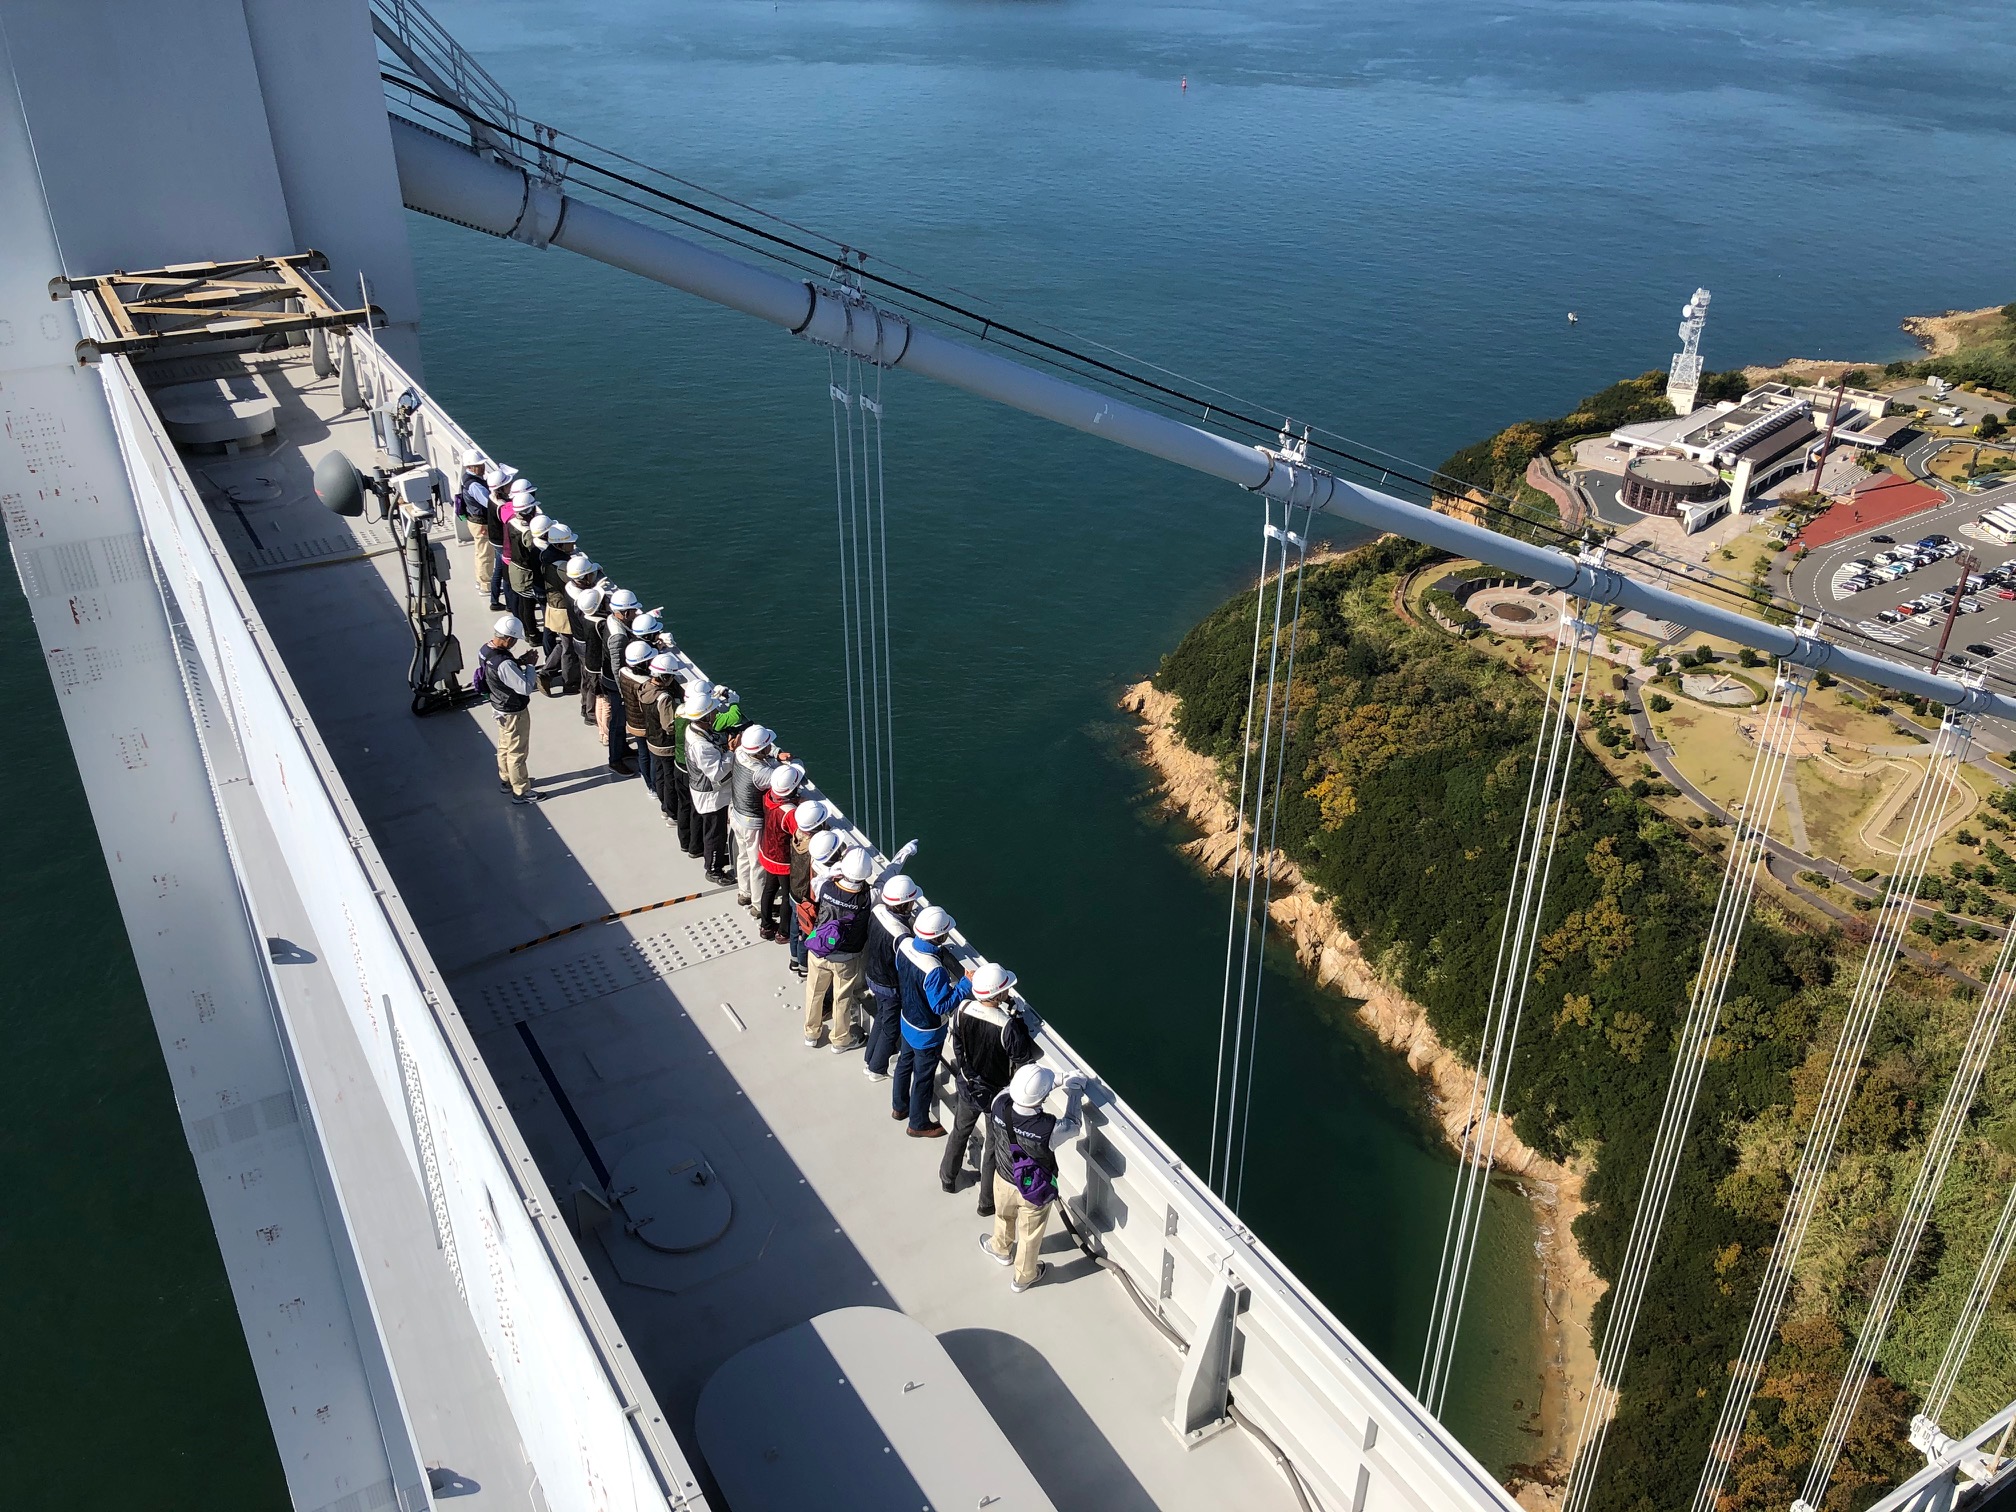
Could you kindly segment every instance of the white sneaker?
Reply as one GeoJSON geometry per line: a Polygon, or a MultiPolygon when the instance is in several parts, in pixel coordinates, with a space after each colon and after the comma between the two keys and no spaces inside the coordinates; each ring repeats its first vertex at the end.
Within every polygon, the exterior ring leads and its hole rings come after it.
{"type": "Polygon", "coordinates": [[[1005,1256],[1000,1254],[993,1249],[991,1242],[991,1234],[984,1233],[979,1236],[979,1246],[987,1256],[998,1264],[1004,1266],[1009,1266],[1013,1264],[1013,1254],[1005,1256]]]}
{"type": "Polygon", "coordinates": [[[1029,1282],[1011,1281],[1011,1291],[1019,1294],[1042,1282],[1047,1276],[1050,1266],[1048,1262],[1040,1262],[1035,1276],[1029,1282]]]}
{"type": "Polygon", "coordinates": [[[816,1048],[821,1042],[821,1037],[817,1035],[809,1035],[804,1037],[803,1043],[808,1048],[816,1048]]]}
{"type": "Polygon", "coordinates": [[[882,1082],[890,1079],[887,1072],[878,1072],[864,1062],[862,1069],[863,1074],[872,1081],[882,1082]]]}

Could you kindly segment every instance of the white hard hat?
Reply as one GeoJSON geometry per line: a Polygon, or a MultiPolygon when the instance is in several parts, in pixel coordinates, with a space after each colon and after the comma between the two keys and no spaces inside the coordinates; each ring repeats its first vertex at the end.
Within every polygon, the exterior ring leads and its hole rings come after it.
{"type": "Polygon", "coordinates": [[[874,857],[866,847],[856,847],[850,851],[841,864],[838,874],[843,881],[858,885],[864,884],[871,879],[874,873],[874,857]]]}
{"type": "Polygon", "coordinates": [[[640,607],[640,601],[634,592],[626,588],[616,588],[610,599],[610,608],[615,611],[635,610],[640,607]]]}
{"type": "Polygon", "coordinates": [[[522,639],[525,633],[523,625],[517,615],[505,614],[495,622],[492,635],[507,637],[514,639],[522,639]]]}
{"type": "Polygon", "coordinates": [[[536,492],[536,487],[532,481],[527,478],[515,475],[510,487],[510,495],[515,498],[531,495],[536,492]]]}
{"type": "Polygon", "coordinates": [[[752,753],[761,751],[773,745],[775,741],[775,733],[763,725],[758,724],[750,726],[741,733],[737,742],[741,750],[752,753]]]}
{"type": "Polygon", "coordinates": [[[584,615],[593,615],[599,612],[606,596],[604,589],[599,584],[580,590],[574,594],[574,602],[584,615]]]}
{"type": "Polygon", "coordinates": [[[484,480],[487,487],[494,491],[504,486],[508,476],[506,469],[500,466],[493,464],[486,469],[484,480]]]}
{"type": "Polygon", "coordinates": [[[824,865],[845,843],[841,836],[829,830],[821,830],[810,843],[810,855],[815,864],[824,865]]]}
{"type": "Polygon", "coordinates": [[[829,807],[823,800],[811,799],[797,804],[793,812],[793,822],[800,833],[817,830],[827,823],[830,813],[829,807]]]}
{"type": "Polygon", "coordinates": [[[804,768],[798,764],[787,762],[776,768],[771,774],[769,784],[770,791],[778,798],[787,798],[797,790],[804,778],[804,768]]]}
{"type": "Polygon", "coordinates": [[[542,512],[534,514],[528,523],[527,529],[530,534],[537,536],[545,535],[549,532],[554,523],[551,519],[542,512]]]}
{"type": "Polygon", "coordinates": [[[1003,996],[1013,989],[1017,981],[1015,974],[992,962],[980,966],[972,979],[972,988],[978,998],[991,999],[1003,996]]]}
{"type": "Polygon", "coordinates": [[[574,543],[578,539],[575,531],[564,523],[551,522],[545,531],[549,543],[557,545],[574,543]]]}
{"type": "Polygon", "coordinates": [[[647,643],[637,640],[632,640],[625,647],[626,664],[632,668],[647,662],[653,657],[653,650],[647,643]]]}
{"type": "Polygon", "coordinates": [[[654,611],[647,610],[637,616],[631,623],[632,632],[640,637],[658,633],[662,627],[658,614],[654,611]]]}
{"type": "Polygon", "coordinates": [[[892,908],[905,906],[917,898],[919,890],[913,879],[904,874],[898,873],[885,880],[880,891],[880,899],[883,904],[892,908]]]}
{"type": "Polygon", "coordinates": [[[595,565],[585,553],[578,552],[570,557],[566,565],[566,575],[571,578],[585,577],[595,570],[595,565]]]}
{"type": "Polygon", "coordinates": [[[660,652],[651,658],[650,669],[653,676],[670,677],[676,673],[678,666],[678,659],[671,652],[660,652]]]}
{"type": "Polygon", "coordinates": [[[469,447],[464,450],[461,455],[461,462],[464,468],[473,468],[487,466],[486,459],[479,448],[469,447]]]}
{"type": "Polygon", "coordinates": [[[1038,1064],[1030,1064],[1022,1067],[1013,1074],[1009,1088],[1012,1101],[1017,1108],[1032,1111],[1040,1107],[1055,1086],[1055,1074],[1048,1067],[1038,1064]]]}
{"type": "Polygon", "coordinates": [[[935,905],[926,908],[920,912],[913,924],[914,933],[920,938],[936,940],[950,934],[956,923],[946,910],[935,905]]]}
{"type": "Polygon", "coordinates": [[[720,706],[718,697],[713,686],[706,683],[696,683],[689,691],[678,713],[679,717],[691,720],[697,719],[715,711],[720,706]]]}

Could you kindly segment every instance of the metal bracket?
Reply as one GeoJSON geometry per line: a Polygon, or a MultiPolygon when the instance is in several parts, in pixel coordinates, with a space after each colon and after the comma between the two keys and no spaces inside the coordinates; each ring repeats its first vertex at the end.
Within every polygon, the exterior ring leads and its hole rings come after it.
{"type": "Polygon", "coordinates": [[[1187,1447],[1194,1447],[1232,1424],[1229,1408],[1230,1384],[1234,1371],[1238,1313],[1246,1306],[1250,1292],[1230,1270],[1220,1272],[1179,1374],[1170,1426],[1187,1447]]]}

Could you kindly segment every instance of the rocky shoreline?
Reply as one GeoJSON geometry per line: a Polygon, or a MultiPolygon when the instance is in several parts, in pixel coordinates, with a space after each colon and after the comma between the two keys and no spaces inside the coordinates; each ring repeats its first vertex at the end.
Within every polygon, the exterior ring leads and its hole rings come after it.
{"type": "MultiPolygon", "coordinates": [[[[1544,1372],[1534,1457],[1507,1480],[1522,1504],[1537,1508],[1558,1504],[1580,1419],[1595,1373],[1590,1312],[1605,1288],[1573,1241],[1571,1225],[1584,1208],[1584,1167],[1551,1162],[1520,1142],[1507,1121],[1498,1132],[1498,1168],[1534,1206],[1538,1237],[1536,1285],[1544,1319],[1540,1358],[1544,1372]]],[[[1358,1002],[1357,1015],[1384,1045],[1399,1052],[1426,1084],[1434,1113],[1451,1148],[1460,1148],[1474,1071],[1441,1044],[1420,1006],[1382,981],[1292,862],[1276,853],[1267,862],[1278,888],[1269,912],[1274,925],[1293,943],[1298,960],[1318,982],[1358,1002]]],[[[1137,719],[1144,759],[1160,778],[1167,803],[1201,832],[1185,849],[1211,872],[1230,874],[1240,849],[1233,807],[1214,762],[1182,745],[1173,731],[1174,698],[1145,681],[1127,689],[1120,706],[1137,719]]]]}

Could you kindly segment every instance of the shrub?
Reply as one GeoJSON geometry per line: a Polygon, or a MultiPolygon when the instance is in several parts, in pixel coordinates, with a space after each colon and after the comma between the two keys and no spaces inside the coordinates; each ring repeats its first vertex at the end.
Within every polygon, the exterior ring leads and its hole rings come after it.
{"type": "Polygon", "coordinates": [[[1968,926],[1965,932],[1969,939],[1977,941],[1987,940],[1990,936],[1989,930],[1980,924],[1976,923],[1968,926]]]}
{"type": "Polygon", "coordinates": [[[1821,689],[1831,688],[1836,685],[1839,680],[1824,670],[1817,673],[1814,679],[1814,686],[1821,689]]]}
{"type": "Polygon", "coordinates": [[[1670,711],[1674,706],[1673,701],[1663,694],[1655,692],[1648,697],[1646,703],[1648,708],[1655,713],[1664,713],[1670,711]]]}
{"type": "Polygon", "coordinates": [[[1857,895],[1852,900],[1852,906],[1856,911],[1865,912],[1873,910],[1876,906],[1875,900],[1857,895]]]}
{"type": "Polygon", "coordinates": [[[1852,874],[1855,880],[1866,883],[1876,878],[1879,874],[1875,868],[1864,867],[1855,869],[1852,874]]]}

